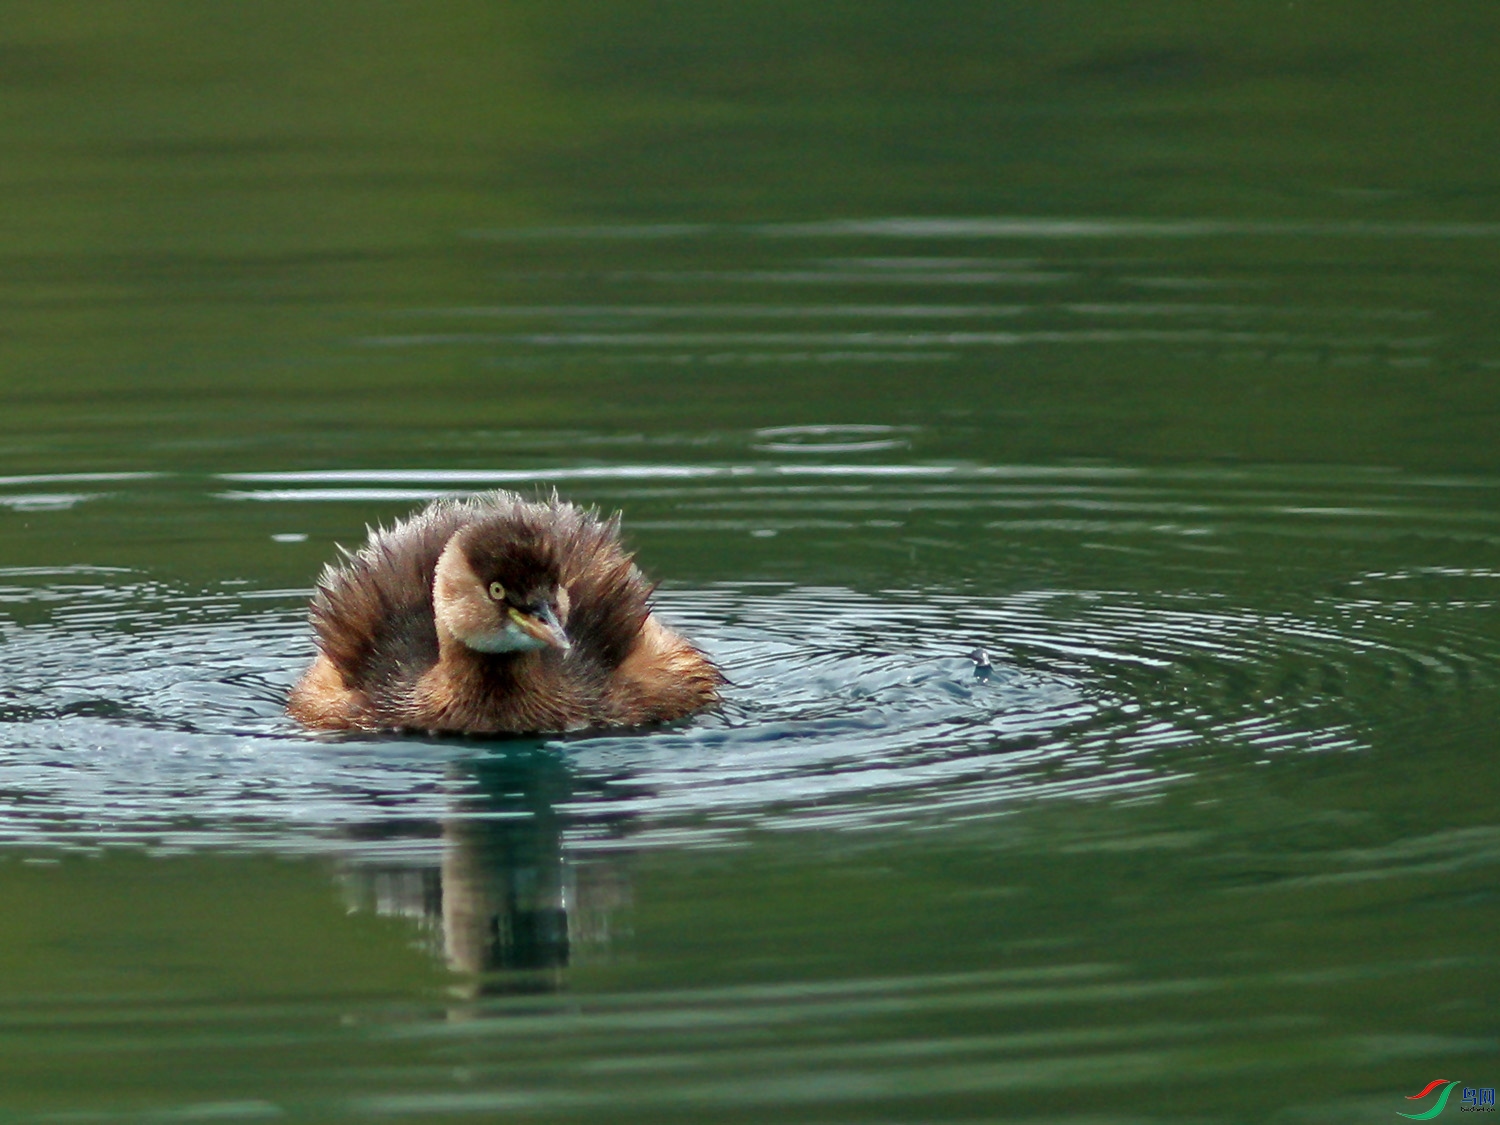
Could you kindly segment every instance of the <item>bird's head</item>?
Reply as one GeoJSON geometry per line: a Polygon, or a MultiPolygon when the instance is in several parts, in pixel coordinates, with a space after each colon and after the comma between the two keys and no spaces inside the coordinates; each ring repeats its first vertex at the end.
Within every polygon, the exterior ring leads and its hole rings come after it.
{"type": "Polygon", "coordinates": [[[433,588],[434,613],[438,626],[471,650],[486,653],[511,653],[552,648],[565,652],[572,646],[565,630],[570,606],[568,592],[563,585],[556,551],[546,538],[525,527],[481,522],[460,529],[450,540],[438,559],[433,588]]]}

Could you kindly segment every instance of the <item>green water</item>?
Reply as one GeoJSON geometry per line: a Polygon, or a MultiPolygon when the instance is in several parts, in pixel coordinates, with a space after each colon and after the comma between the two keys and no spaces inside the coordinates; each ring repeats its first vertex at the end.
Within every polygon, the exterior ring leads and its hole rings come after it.
{"type": "Polygon", "coordinates": [[[1007,3],[258,5],[11,3],[0,47],[0,1123],[210,1120],[1391,1121],[1436,1076],[1492,1088],[1500,1077],[1495,940],[1500,862],[1494,732],[1500,720],[1500,122],[1490,6],[1007,3]],[[280,710],[312,649],[302,612],[314,576],[341,544],[447,490],[545,487],[622,512],[665,615],[705,646],[732,678],[724,709],[669,730],[544,742],[308,738],[280,710]]]}

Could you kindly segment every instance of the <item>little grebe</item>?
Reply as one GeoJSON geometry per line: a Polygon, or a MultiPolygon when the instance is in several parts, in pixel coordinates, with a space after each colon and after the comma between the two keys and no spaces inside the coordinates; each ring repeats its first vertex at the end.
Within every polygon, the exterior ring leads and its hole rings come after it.
{"type": "Polygon", "coordinates": [[[366,730],[400,729],[474,733],[555,732],[593,727],[634,726],[679,718],[716,703],[723,675],[696,647],[660,623],[650,610],[650,585],[619,541],[618,523],[557,499],[536,503],[503,491],[467,499],[441,499],[389,529],[371,530],[367,544],[321,575],[309,612],[320,654],[289,696],[288,713],[309,728],[366,730]]]}

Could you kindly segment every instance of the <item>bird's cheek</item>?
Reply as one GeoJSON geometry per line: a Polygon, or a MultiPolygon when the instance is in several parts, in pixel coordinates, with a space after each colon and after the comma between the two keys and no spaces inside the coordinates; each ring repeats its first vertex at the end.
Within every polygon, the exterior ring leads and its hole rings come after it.
{"type": "Polygon", "coordinates": [[[455,594],[443,591],[446,595],[435,600],[435,613],[439,624],[454,636],[468,643],[470,638],[487,635],[503,629],[506,623],[497,617],[492,606],[482,599],[471,596],[470,591],[464,590],[455,594]]]}

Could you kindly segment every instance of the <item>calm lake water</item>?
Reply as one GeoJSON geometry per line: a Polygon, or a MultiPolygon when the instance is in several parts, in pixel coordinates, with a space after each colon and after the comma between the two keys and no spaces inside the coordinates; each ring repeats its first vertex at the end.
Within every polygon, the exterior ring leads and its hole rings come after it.
{"type": "Polygon", "coordinates": [[[1371,1122],[1433,1108],[1432,1079],[1500,1086],[1500,785],[1500,113],[1492,6],[1156,4],[822,4],[192,5],[16,5],[0,30],[0,904],[0,1122],[370,1121],[1371,1122]],[[548,740],[309,737],[283,716],[284,694],[312,655],[306,596],[334,548],[440,494],[495,488],[547,490],[622,513],[665,615],[716,656],[732,680],[722,710],[665,730],[548,740]]]}

